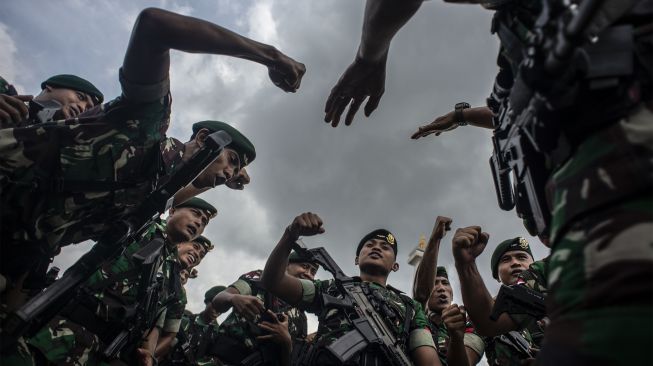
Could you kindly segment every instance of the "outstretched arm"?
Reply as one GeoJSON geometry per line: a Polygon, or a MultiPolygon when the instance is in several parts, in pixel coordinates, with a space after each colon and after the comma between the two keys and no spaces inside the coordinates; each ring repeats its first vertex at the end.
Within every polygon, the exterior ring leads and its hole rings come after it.
{"type": "Polygon", "coordinates": [[[479,334],[486,336],[496,336],[517,329],[517,324],[505,313],[501,315],[497,321],[491,321],[490,316],[495,302],[486,287],[476,265],[475,259],[484,251],[490,236],[482,232],[479,226],[458,229],[452,241],[453,247],[453,253],[460,282],[462,297],[467,311],[479,334]]]}
{"type": "Polygon", "coordinates": [[[424,251],[423,257],[417,268],[413,288],[413,299],[424,306],[427,302],[432,291],[435,281],[438,258],[438,254],[441,240],[449,229],[452,221],[449,217],[437,216],[428,244],[424,251]]]}
{"type": "Polygon", "coordinates": [[[300,236],[309,236],[324,233],[323,224],[321,218],[317,215],[309,212],[297,216],[293,221],[286,229],[280,240],[268,258],[261,279],[263,286],[275,296],[280,298],[290,304],[296,304],[300,302],[303,294],[302,286],[300,280],[287,274],[286,270],[288,263],[288,257],[292,249],[292,245],[298,240],[300,236]]]}
{"type": "Polygon", "coordinates": [[[386,62],[391,41],[395,35],[417,11],[421,5],[422,0],[368,0],[366,4],[361,41],[354,62],[348,67],[332,90],[327,100],[325,108],[325,122],[331,123],[334,128],[339,124],[340,118],[346,107],[350,106],[344,123],[349,126],[361,104],[369,97],[365,107],[365,115],[369,116],[376,108],[384,92],[386,62]]]}
{"type": "Polygon", "coordinates": [[[133,83],[146,85],[160,82],[168,77],[170,60],[169,51],[173,49],[191,53],[201,53],[225,55],[246,59],[268,66],[270,78],[277,86],[285,91],[296,92],[305,71],[304,65],[295,61],[273,47],[242,36],[210,22],[154,8],[147,8],[140,13],[135,23],[123,63],[123,73],[126,79],[133,83]]]}
{"type": "MultiPolygon", "coordinates": [[[[443,132],[450,131],[457,128],[459,125],[455,120],[455,111],[452,111],[444,115],[437,117],[433,122],[419,127],[417,131],[411,136],[412,139],[416,139],[427,136],[431,134],[438,136],[443,132]]],[[[477,107],[462,110],[462,117],[463,121],[473,126],[490,129],[494,128],[492,120],[492,111],[487,106],[477,107]]]]}

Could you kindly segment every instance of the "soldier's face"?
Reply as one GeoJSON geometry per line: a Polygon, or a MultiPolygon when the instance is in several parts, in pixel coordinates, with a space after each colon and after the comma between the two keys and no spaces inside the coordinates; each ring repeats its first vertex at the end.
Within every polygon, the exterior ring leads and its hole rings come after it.
{"type": "Polygon", "coordinates": [[[498,273],[501,283],[508,285],[512,285],[516,283],[518,279],[518,275],[525,270],[533,263],[533,259],[527,252],[521,251],[508,251],[501,256],[498,266],[498,273]]]}
{"type": "Polygon", "coordinates": [[[290,263],[288,264],[286,272],[291,276],[302,279],[313,280],[317,272],[318,268],[317,266],[311,263],[305,262],[299,263],[290,263]]]}
{"type": "Polygon", "coordinates": [[[205,304],[205,311],[208,315],[210,319],[215,320],[220,314],[220,313],[216,311],[211,302],[210,301],[205,304]]]}
{"type": "Polygon", "coordinates": [[[384,240],[376,239],[371,239],[364,244],[357,258],[357,262],[362,272],[371,273],[379,273],[387,275],[391,271],[395,271],[398,269],[398,265],[395,261],[395,254],[392,246],[384,240]]]}
{"type": "Polygon", "coordinates": [[[53,100],[61,104],[61,112],[64,118],[73,118],[94,106],[93,100],[91,98],[88,94],[75,90],[63,88],[55,88],[46,85],[46,88],[42,90],[42,92],[33,99],[37,101],[48,101],[53,100]]]}
{"type": "Polygon", "coordinates": [[[238,154],[232,149],[225,148],[216,160],[199,175],[193,182],[193,186],[199,189],[206,188],[212,188],[216,186],[224,184],[228,181],[238,176],[241,167],[238,154]]]}
{"type": "Polygon", "coordinates": [[[196,238],[201,235],[205,227],[208,223],[209,219],[205,211],[194,208],[184,207],[183,208],[173,209],[170,210],[170,215],[167,221],[166,230],[169,239],[174,243],[186,242],[196,238]]]}
{"type": "Polygon", "coordinates": [[[183,268],[188,269],[196,266],[200,264],[206,253],[204,247],[195,242],[185,242],[177,245],[178,258],[183,268]]]}
{"type": "Polygon", "coordinates": [[[451,304],[453,297],[453,293],[451,285],[447,277],[438,276],[435,281],[435,285],[433,291],[432,291],[428,301],[428,306],[431,311],[439,313],[451,304]]]}

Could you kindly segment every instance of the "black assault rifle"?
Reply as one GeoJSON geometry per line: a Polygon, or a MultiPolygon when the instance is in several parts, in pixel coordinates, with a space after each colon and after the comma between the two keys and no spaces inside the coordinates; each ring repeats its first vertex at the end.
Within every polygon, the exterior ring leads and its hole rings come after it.
{"type": "MultiPolygon", "coordinates": [[[[551,220],[551,213],[546,201],[545,186],[552,170],[547,161],[547,156],[558,145],[559,133],[553,122],[557,121],[556,112],[569,105],[575,100],[573,92],[579,79],[573,76],[572,70],[577,70],[585,59],[578,55],[579,46],[588,40],[587,29],[596,28],[595,15],[607,0],[584,0],[576,11],[564,6],[560,0],[544,0],[543,8],[527,48],[527,55],[522,60],[514,82],[496,79],[493,96],[487,101],[494,113],[493,153],[490,159],[490,164],[500,209],[510,211],[516,206],[518,216],[525,220],[527,228],[532,235],[547,233],[551,220]],[[558,100],[553,100],[552,95],[558,100]]],[[[509,32],[499,26],[500,39],[509,32]]]]}
{"type": "Polygon", "coordinates": [[[91,250],[83,256],[65,272],[62,277],[30,300],[18,310],[10,314],[0,329],[1,345],[2,352],[11,348],[21,336],[35,333],[64,308],[73,297],[80,286],[104,263],[115,258],[130,244],[141,239],[148,227],[163,213],[172,206],[174,195],[181,189],[189,184],[219,156],[225,146],[231,143],[232,139],[225,131],[219,131],[208,136],[204,145],[172,176],[158,188],[150,193],[136,210],[123,219],[114,223],[102,236],[91,250]]]}
{"type": "Polygon", "coordinates": [[[502,313],[517,314],[525,314],[531,316],[536,320],[540,320],[546,316],[545,296],[540,292],[533,290],[522,284],[508,286],[502,285],[495,301],[490,318],[491,320],[496,321],[502,313]]]}
{"type": "Polygon", "coordinates": [[[353,279],[345,274],[323,247],[311,249],[307,249],[303,242],[299,241],[293,245],[293,249],[301,256],[317,263],[333,275],[336,285],[343,297],[339,299],[324,293],[322,299],[324,307],[323,312],[335,308],[344,311],[349,322],[354,328],[325,348],[342,363],[345,363],[360,351],[370,347],[385,359],[386,365],[399,366],[408,366],[413,365],[402,349],[408,334],[403,334],[398,339],[370,302],[361,286],[356,285],[353,279]]]}

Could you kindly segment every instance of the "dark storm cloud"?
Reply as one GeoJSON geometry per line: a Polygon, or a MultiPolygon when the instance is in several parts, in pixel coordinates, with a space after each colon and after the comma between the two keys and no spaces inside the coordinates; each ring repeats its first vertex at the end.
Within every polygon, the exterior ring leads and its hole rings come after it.
{"type": "MultiPolygon", "coordinates": [[[[229,1],[209,2],[116,2],[111,5],[82,1],[51,4],[47,2],[11,3],[0,19],[17,45],[17,57],[23,67],[35,73],[16,76],[21,85],[35,86],[44,75],[81,70],[84,75],[98,74],[98,84],[112,96],[119,92],[116,72],[122,60],[131,25],[140,8],[157,5],[222,24],[238,32],[275,45],[289,55],[305,63],[308,71],[297,94],[284,94],[268,81],[265,67],[219,57],[173,53],[171,75],[173,99],[172,135],[186,141],[192,122],[203,119],[218,119],[232,122],[255,143],[259,156],[249,169],[253,182],[244,192],[234,192],[222,187],[201,196],[218,205],[220,213],[205,233],[219,246],[199,267],[200,277],[189,284],[190,309],[199,311],[203,292],[215,283],[232,283],[241,272],[261,267],[271,249],[294,216],[305,211],[317,212],[325,221],[326,234],[304,240],[309,245],[325,245],[347,273],[356,274],[353,259],[356,243],[367,232],[378,227],[387,227],[398,237],[400,270],[389,281],[404,291],[411,288],[413,270],[405,261],[421,235],[429,235],[436,215],[452,216],[455,227],[479,224],[492,235],[490,246],[478,261],[487,283],[497,289],[489,270],[489,259],[493,245],[506,238],[526,234],[515,214],[498,209],[487,162],[491,150],[490,131],[466,127],[439,136],[412,142],[409,137],[418,126],[451,110],[456,102],[465,101],[480,106],[491,89],[498,42],[488,33],[492,14],[475,5],[451,5],[429,1],[392,42],[385,93],[377,111],[368,119],[360,112],[352,126],[334,129],[322,122],[324,102],[336,80],[353,59],[359,41],[364,1],[299,1],[283,0],[250,2],[229,1]],[[56,18],[63,35],[50,30],[30,17],[43,7],[56,18]],[[85,60],[70,56],[84,50],[85,60]],[[61,57],[46,57],[54,52],[61,57]]],[[[453,271],[451,232],[443,241],[439,262],[453,271]]],[[[73,248],[56,260],[67,264],[84,250],[73,248]]],[[[547,251],[533,239],[536,256],[542,257],[547,251]]]]}

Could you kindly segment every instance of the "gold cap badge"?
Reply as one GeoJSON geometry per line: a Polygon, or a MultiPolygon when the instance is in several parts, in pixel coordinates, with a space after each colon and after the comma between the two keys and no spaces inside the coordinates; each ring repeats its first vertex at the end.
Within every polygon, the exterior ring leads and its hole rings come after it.
{"type": "Polygon", "coordinates": [[[389,233],[388,235],[387,233],[386,240],[387,242],[392,245],[395,245],[395,239],[393,235],[389,233]]]}

